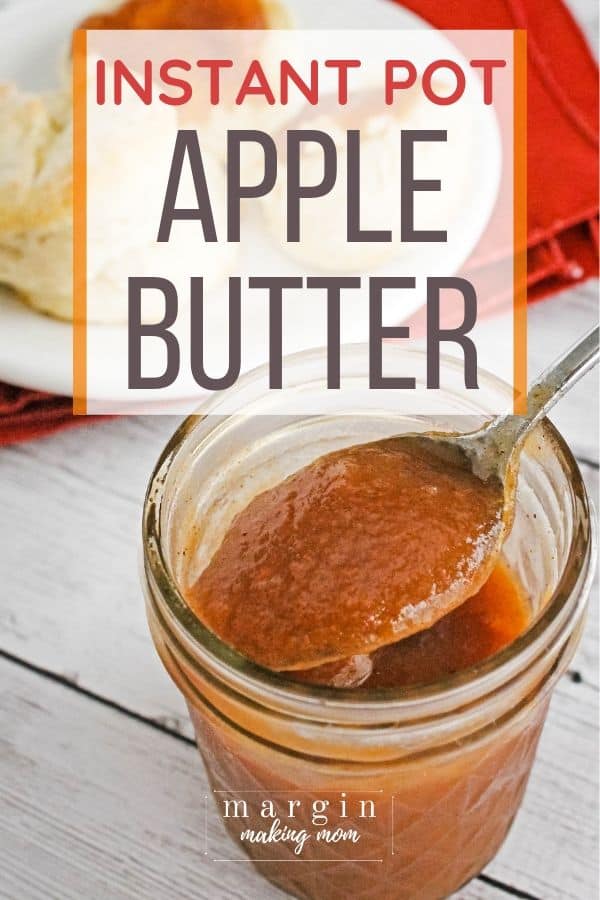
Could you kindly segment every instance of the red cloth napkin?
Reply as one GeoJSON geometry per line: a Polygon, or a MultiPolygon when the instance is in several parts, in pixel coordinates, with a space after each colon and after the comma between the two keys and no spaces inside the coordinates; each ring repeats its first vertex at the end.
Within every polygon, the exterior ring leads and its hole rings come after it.
{"type": "Polygon", "coordinates": [[[0,446],[32,439],[79,424],[85,424],[102,417],[73,417],[72,412],[72,400],[21,388],[0,382],[0,446]]]}
{"type": "MultiPolygon", "coordinates": [[[[598,67],[581,31],[568,10],[560,0],[488,0],[476,5],[467,0],[401,0],[403,4],[440,29],[527,29],[528,57],[528,300],[535,300],[598,274],[598,67]]],[[[484,264],[485,244],[476,248],[465,268],[484,264]]]]}
{"type": "MultiPolygon", "coordinates": [[[[579,27],[560,0],[488,0],[484,3],[474,3],[470,0],[400,0],[403,4],[439,29],[527,29],[528,38],[528,296],[534,300],[582,281],[598,272],[598,69],[579,27]]],[[[0,445],[20,441],[90,420],[71,416],[71,401],[0,384],[0,445]]],[[[493,297],[489,302],[487,312],[493,312],[493,297]]],[[[477,265],[477,249],[471,261],[477,265]]],[[[480,256],[484,257],[484,248],[479,247],[480,256]]]]}

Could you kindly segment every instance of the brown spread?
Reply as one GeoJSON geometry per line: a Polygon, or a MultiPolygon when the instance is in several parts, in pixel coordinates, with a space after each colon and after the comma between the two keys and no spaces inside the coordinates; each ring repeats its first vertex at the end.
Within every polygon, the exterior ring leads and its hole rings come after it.
{"type": "MultiPolygon", "coordinates": [[[[273,488],[255,497],[232,523],[219,549],[188,594],[188,603],[201,620],[223,640],[249,658],[275,670],[309,669],[330,662],[374,653],[369,684],[404,683],[403,664],[392,649],[380,650],[432,625],[480,589],[490,574],[494,562],[487,559],[486,548],[495,541],[500,527],[501,490],[422,451],[406,448],[401,440],[390,439],[337,451],[322,457],[273,488]]],[[[459,616],[438,626],[443,641],[433,640],[439,656],[447,653],[444,672],[454,665],[453,628],[462,631],[466,616],[480,635],[469,651],[477,658],[497,641],[492,628],[478,628],[474,616],[461,609],[459,616]]],[[[488,588],[471,604],[471,612],[490,617],[485,598],[507,579],[498,570],[488,588]]],[[[415,637],[408,651],[416,661],[414,646],[429,648],[432,637],[415,637]]],[[[434,676],[440,668],[440,659],[429,659],[427,664],[434,676]]],[[[461,638],[465,654],[470,639],[461,638]]],[[[458,666],[470,663],[462,655],[458,666]]]]}
{"type": "Polygon", "coordinates": [[[354,657],[343,663],[332,663],[303,672],[293,672],[293,677],[304,682],[342,687],[386,688],[403,687],[431,683],[475,665],[495,654],[514,641],[529,625],[531,614],[529,603],[515,576],[503,562],[499,562],[487,581],[479,591],[457,608],[436,622],[433,626],[394,644],[381,648],[370,657],[354,657]]]}
{"type": "Polygon", "coordinates": [[[113,9],[91,15],[82,22],[81,27],[91,29],[259,29],[267,28],[267,18],[261,0],[126,0],[126,2],[113,9]]]}

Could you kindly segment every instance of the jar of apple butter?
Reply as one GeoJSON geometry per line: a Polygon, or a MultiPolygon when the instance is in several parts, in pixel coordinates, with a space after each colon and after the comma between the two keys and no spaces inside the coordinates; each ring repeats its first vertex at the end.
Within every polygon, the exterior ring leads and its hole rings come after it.
{"type": "MultiPolygon", "coordinates": [[[[535,432],[522,454],[514,523],[503,549],[503,565],[517,579],[529,609],[527,624],[508,645],[474,663],[471,655],[438,680],[414,684],[388,681],[348,688],[325,686],[261,668],[218,639],[189,608],[186,592],[210,560],[235,516],[257,495],[325,453],[409,431],[440,429],[471,431],[486,418],[486,410],[509,406],[510,390],[491,376],[480,376],[480,390],[467,402],[452,393],[451,382],[461,373],[455,361],[443,361],[455,415],[427,417],[427,393],[414,397],[415,414],[377,414],[370,408],[358,377],[356,394],[345,392],[340,416],[288,415],[275,394],[264,397],[258,373],[241,380],[223,415],[221,397],[213,398],[205,415],[188,418],[166,447],[149,484],[143,519],[143,577],[151,635],[165,667],[185,697],[219,812],[233,840],[230,858],[250,859],[265,877],[292,896],[309,900],[346,900],[349,896],[382,900],[436,900],[450,895],[484,868],[501,846],[521,803],[554,686],[572,658],[580,636],[593,568],[594,542],[586,492],[576,462],[562,438],[547,420],[535,432]]],[[[306,395],[326,369],[321,352],[299,353],[289,376],[306,395]]],[[[368,372],[367,348],[355,348],[353,366],[358,375],[368,372]]],[[[400,351],[414,362],[418,351],[400,351]]]]}

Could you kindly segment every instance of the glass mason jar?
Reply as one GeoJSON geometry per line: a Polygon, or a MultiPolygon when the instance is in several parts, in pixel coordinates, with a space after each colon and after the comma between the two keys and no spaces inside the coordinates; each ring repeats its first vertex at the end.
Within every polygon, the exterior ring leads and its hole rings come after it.
{"type": "MultiPolygon", "coordinates": [[[[485,867],[499,849],[520,806],[554,686],[572,658],[581,633],[593,567],[593,539],[588,502],[579,469],[565,442],[547,420],[530,439],[521,458],[515,523],[502,553],[530,597],[534,622],[524,634],[494,657],[437,683],[406,689],[340,690],[298,683],[250,663],[205,628],[191,613],[181,594],[208,562],[235,514],[255,495],[329,450],[404,432],[431,428],[470,431],[486,418],[486,410],[508,407],[511,395],[505,384],[484,375],[472,400],[451,391],[461,371],[455,362],[445,359],[443,384],[448,384],[446,400],[457,416],[427,416],[427,393],[420,393],[413,416],[374,412],[364,391],[348,392],[344,416],[284,416],[276,391],[265,394],[256,372],[245,377],[228,399],[228,415],[219,414],[221,399],[213,398],[208,415],[188,418],[163,451],[149,485],[143,521],[144,583],[151,634],[163,663],[187,702],[201,752],[226,828],[265,877],[295,897],[313,900],[346,900],[350,897],[403,900],[431,900],[448,896],[485,867]],[[299,801],[277,821],[311,834],[299,853],[290,842],[252,843],[242,831],[266,828],[255,804],[240,819],[231,816],[224,798],[299,801]],[[359,841],[323,843],[315,837],[314,802],[324,809],[323,799],[330,801],[330,826],[351,826],[359,841]]],[[[323,353],[317,351],[295,357],[290,376],[300,391],[309,392],[323,370],[323,353]]],[[[366,372],[366,348],[356,348],[357,372],[366,372]]],[[[418,351],[401,351],[413,360],[425,358],[418,351]]]]}

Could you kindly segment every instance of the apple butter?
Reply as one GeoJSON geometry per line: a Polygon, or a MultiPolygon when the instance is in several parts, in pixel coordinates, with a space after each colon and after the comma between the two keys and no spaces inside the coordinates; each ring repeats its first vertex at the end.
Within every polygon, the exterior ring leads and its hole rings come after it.
{"type": "Polygon", "coordinates": [[[341,687],[385,688],[406,687],[435,682],[487,659],[507,646],[525,631],[531,619],[530,604],[516,577],[504,562],[500,560],[489,578],[476,594],[428,628],[394,644],[379,649],[370,656],[358,656],[312,669],[288,673],[292,677],[303,682],[341,687]]]}
{"type": "Polygon", "coordinates": [[[227,30],[246,29],[263,29],[267,27],[267,18],[262,0],[128,0],[115,8],[93,14],[85,19],[80,27],[90,29],[223,29],[227,30]]]}
{"type": "MultiPolygon", "coordinates": [[[[476,592],[488,578],[495,557],[488,558],[487,548],[495,545],[501,528],[502,488],[499,483],[484,483],[471,473],[449,465],[425,451],[405,446],[402,440],[392,439],[346,448],[321,457],[281,483],[255,497],[233,521],[220,546],[188,594],[188,604],[207,627],[242,654],[274,670],[308,669],[322,664],[372,652],[430,626],[476,592]]],[[[379,656],[372,677],[380,678],[379,667],[389,668],[379,656]]]]}

